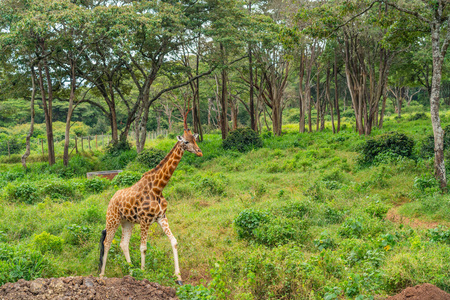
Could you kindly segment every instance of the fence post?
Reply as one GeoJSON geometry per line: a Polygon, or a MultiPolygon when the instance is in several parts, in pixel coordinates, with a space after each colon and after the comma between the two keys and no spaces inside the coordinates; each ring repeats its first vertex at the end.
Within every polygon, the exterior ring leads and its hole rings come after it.
{"type": "Polygon", "coordinates": [[[75,134],[75,146],[76,154],[78,154],[77,140],[77,136],[75,134]]]}
{"type": "Polygon", "coordinates": [[[8,147],[8,157],[10,160],[10,143],[8,139],[7,143],[8,147]]]}
{"type": "Polygon", "coordinates": [[[81,142],[82,152],[84,152],[84,145],[83,140],[83,136],[81,136],[81,142]]]}
{"type": "Polygon", "coordinates": [[[91,138],[92,137],[88,136],[88,147],[90,152],[91,148],[90,142],[91,138]]]}
{"type": "Polygon", "coordinates": [[[95,135],[95,144],[96,150],[98,150],[97,137],[97,135],[95,135]]]}

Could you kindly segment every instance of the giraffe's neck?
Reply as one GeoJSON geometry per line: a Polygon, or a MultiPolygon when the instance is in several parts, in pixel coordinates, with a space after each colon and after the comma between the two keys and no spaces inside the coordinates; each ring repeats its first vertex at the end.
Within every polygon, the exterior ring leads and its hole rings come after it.
{"type": "Polygon", "coordinates": [[[184,151],[181,146],[181,142],[177,142],[170,152],[166,156],[154,169],[143,175],[145,176],[149,176],[154,178],[152,182],[154,192],[161,192],[167,184],[178,165],[184,153],[184,151]]]}

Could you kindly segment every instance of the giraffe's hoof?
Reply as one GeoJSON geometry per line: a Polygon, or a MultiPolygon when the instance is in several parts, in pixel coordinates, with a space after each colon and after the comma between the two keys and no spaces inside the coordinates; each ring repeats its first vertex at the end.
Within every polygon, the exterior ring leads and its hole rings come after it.
{"type": "Polygon", "coordinates": [[[179,280],[177,280],[176,283],[181,286],[183,286],[183,281],[179,280]]]}

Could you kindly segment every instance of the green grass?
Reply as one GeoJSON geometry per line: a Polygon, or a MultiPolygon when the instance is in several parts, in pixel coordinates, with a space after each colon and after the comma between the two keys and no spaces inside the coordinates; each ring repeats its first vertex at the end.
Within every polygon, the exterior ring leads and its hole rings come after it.
{"type": "MultiPolygon", "coordinates": [[[[408,121],[407,111],[403,119],[386,118],[384,130],[374,129],[374,136],[396,130],[413,137],[416,142],[413,159],[379,159],[376,165],[362,167],[357,164],[358,151],[367,138],[358,136],[350,126],[335,135],[328,131],[298,135],[298,126],[293,124],[283,127],[286,134],[281,137],[267,137],[263,139],[263,148],[243,153],[223,150],[220,135],[205,135],[205,141],[199,145],[204,155],[201,159],[187,152],[163,193],[169,202],[167,214],[171,229],[178,241],[180,265],[184,282],[194,285],[202,284],[208,289],[188,287],[179,292],[184,297],[195,290],[212,299],[336,299],[348,298],[369,299],[374,295],[385,296],[408,286],[428,282],[450,292],[449,242],[431,240],[427,230],[393,223],[384,218],[390,207],[402,205],[399,211],[405,215],[445,224],[450,215],[450,196],[437,193],[425,181],[416,180],[432,172],[432,160],[418,158],[420,143],[431,131],[429,120],[408,121]],[[256,225],[251,236],[239,236],[235,219],[245,210],[265,212],[269,219],[256,225]]],[[[97,274],[98,241],[105,222],[106,207],[118,186],[110,185],[100,193],[95,188],[103,189],[101,184],[88,184],[75,172],[67,174],[59,168],[49,169],[42,163],[34,163],[26,174],[19,165],[1,164],[0,242],[37,251],[36,238],[44,245],[58,243],[58,251],[44,251],[48,271],[32,275],[48,277],[97,274]],[[28,204],[10,198],[7,187],[25,182],[36,185],[38,198],[28,204]],[[53,197],[40,191],[44,179],[51,182],[65,181],[72,186],[77,197],[53,197]]],[[[129,245],[133,265],[128,265],[119,246],[120,228],[117,233],[108,257],[106,275],[110,277],[130,274],[174,287],[172,250],[169,241],[156,224],[150,230],[145,272],[139,271],[139,230],[136,226],[129,245]]],[[[147,145],[167,152],[173,147],[175,140],[150,140],[147,145]]],[[[89,155],[93,168],[98,168],[98,157],[89,155]]],[[[247,226],[252,218],[243,218],[240,226],[247,226]]],[[[80,158],[77,163],[87,165],[80,158]]]]}

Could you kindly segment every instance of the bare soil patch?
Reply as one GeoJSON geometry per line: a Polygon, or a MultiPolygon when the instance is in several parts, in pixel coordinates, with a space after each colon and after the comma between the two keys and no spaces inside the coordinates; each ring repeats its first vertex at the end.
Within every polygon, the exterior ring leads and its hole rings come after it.
{"type": "Polygon", "coordinates": [[[450,300],[450,295],[437,287],[431,284],[425,283],[426,284],[418,285],[413,287],[409,287],[405,289],[400,293],[394,296],[389,297],[385,300],[450,300]]]}
{"type": "Polygon", "coordinates": [[[398,207],[394,207],[389,210],[386,216],[386,219],[398,224],[408,225],[414,228],[432,228],[436,227],[441,223],[435,222],[429,222],[413,218],[408,218],[399,214],[397,208],[398,207]]]}
{"type": "Polygon", "coordinates": [[[8,283],[0,287],[0,299],[59,299],[63,300],[88,299],[119,299],[136,300],[140,299],[169,300],[177,300],[175,288],[162,286],[156,283],[149,282],[148,280],[137,280],[130,276],[126,276],[122,278],[110,278],[80,277],[52,278],[40,278],[33,281],[26,281],[22,279],[15,283],[8,283]]]}

